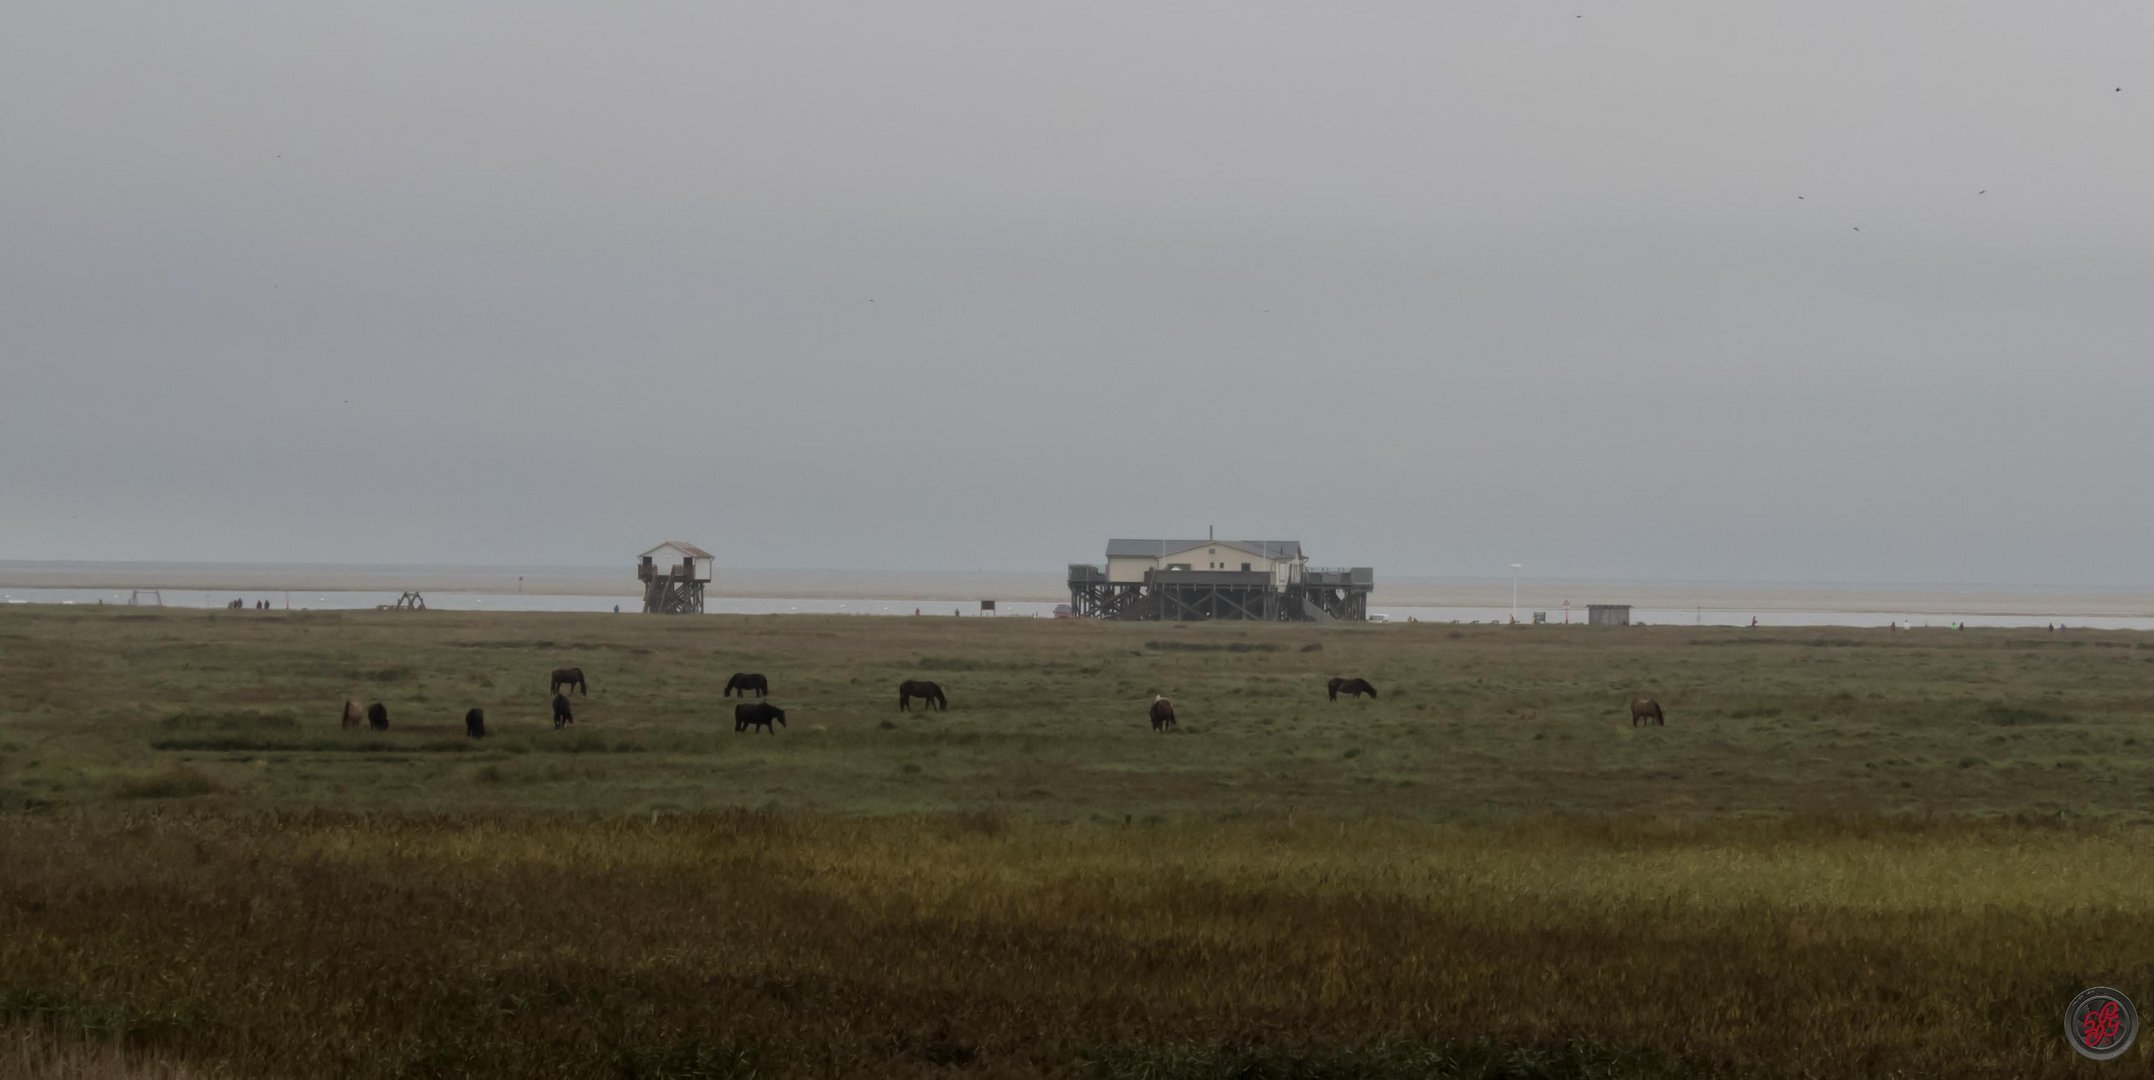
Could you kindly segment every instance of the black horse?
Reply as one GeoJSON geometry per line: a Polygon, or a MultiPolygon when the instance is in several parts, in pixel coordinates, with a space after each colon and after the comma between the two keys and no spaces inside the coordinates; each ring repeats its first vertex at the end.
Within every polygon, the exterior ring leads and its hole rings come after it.
{"type": "Polygon", "coordinates": [[[566,695],[557,693],[553,698],[552,709],[554,725],[557,730],[574,722],[569,699],[566,695]]]}
{"type": "Polygon", "coordinates": [[[565,685],[588,696],[588,690],[584,675],[579,666],[553,670],[551,677],[550,692],[558,694],[565,685]]]}
{"type": "Polygon", "coordinates": [[[1160,695],[1151,705],[1149,714],[1152,728],[1155,732],[1162,732],[1178,727],[1172,701],[1160,695]]]}
{"type": "Polygon", "coordinates": [[[378,701],[369,706],[366,713],[369,724],[374,731],[386,731],[389,726],[388,712],[384,704],[378,701]]]}
{"type": "Polygon", "coordinates": [[[757,673],[734,673],[725,686],[723,696],[730,697],[737,691],[744,699],[752,689],[759,699],[768,695],[768,682],[764,675],[757,673]]]}
{"type": "Polygon", "coordinates": [[[483,710],[475,707],[467,711],[465,718],[467,734],[470,738],[477,739],[482,738],[486,735],[483,710]]]}
{"type": "Polygon", "coordinates": [[[785,725],[785,712],[780,708],[766,702],[744,703],[736,705],[736,733],[748,731],[752,727],[758,727],[774,735],[773,721],[780,726],[785,725]]]}
{"type": "Polygon", "coordinates": [[[946,711],[948,702],[945,694],[938,684],[930,681],[908,680],[900,683],[899,692],[899,707],[901,711],[909,711],[911,700],[918,697],[925,703],[923,708],[930,706],[946,711]]]}
{"type": "Polygon", "coordinates": [[[1327,685],[1329,699],[1335,701],[1342,692],[1355,697],[1365,694],[1373,699],[1378,696],[1376,690],[1367,680],[1359,678],[1350,679],[1333,677],[1327,685]]]}

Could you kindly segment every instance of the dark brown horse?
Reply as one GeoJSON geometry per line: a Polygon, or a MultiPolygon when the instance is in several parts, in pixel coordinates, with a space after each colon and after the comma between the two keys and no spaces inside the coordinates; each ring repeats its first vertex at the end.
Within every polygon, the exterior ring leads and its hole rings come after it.
{"type": "Polygon", "coordinates": [[[386,731],[389,726],[388,712],[384,704],[378,701],[371,704],[366,710],[366,714],[370,727],[376,731],[386,731]]]}
{"type": "Polygon", "coordinates": [[[557,730],[574,722],[569,699],[566,695],[557,693],[553,698],[552,709],[554,725],[557,730]]]}
{"type": "Polygon", "coordinates": [[[1177,727],[1176,715],[1171,701],[1163,696],[1157,696],[1151,705],[1149,713],[1152,729],[1156,732],[1163,732],[1177,727]]]}
{"type": "Polygon", "coordinates": [[[477,739],[482,738],[486,735],[483,710],[475,707],[467,711],[465,718],[467,734],[470,738],[477,739]]]}
{"type": "Polygon", "coordinates": [[[359,728],[365,721],[365,711],[352,700],[348,699],[344,704],[341,719],[341,727],[347,730],[359,728]]]}
{"type": "Polygon", "coordinates": [[[930,706],[947,711],[947,698],[938,684],[928,681],[908,680],[901,683],[899,690],[899,707],[901,711],[909,711],[911,701],[915,698],[919,698],[925,703],[923,708],[930,706]]]}
{"type": "Polygon", "coordinates": [[[1656,700],[1648,698],[1636,698],[1631,701],[1631,721],[1634,727],[1647,722],[1660,726],[1666,725],[1662,708],[1656,700]]]}
{"type": "Polygon", "coordinates": [[[588,696],[588,690],[584,675],[579,667],[569,667],[554,670],[551,674],[550,692],[558,694],[565,685],[588,696]]]}
{"type": "Polygon", "coordinates": [[[752,727],[758,727],[774,735],[773,720],[779,726],[785,726],[785,712],[780,708],[766,702],[744,703],[736,705],[736,732],[746,732],[752,727]]]}
{"type": "Polygon", "coordinates": [[[1327,685],[1329,699],[1335,701],[1342,692],[1353,698],[1365,694],[1374,700],[1377,696],[1377,691],[1367,680],[1359,678],[1350,679],[1333,677],[1327,685]]]}
{"type": "Polygon", "coordinates": [[[757,673],[734,673],[725,685],[723,696],[731,697],[737,690],[744,699],[752,689],[759,699],[768,695],[768,682],[764,675],[757,673]]]}

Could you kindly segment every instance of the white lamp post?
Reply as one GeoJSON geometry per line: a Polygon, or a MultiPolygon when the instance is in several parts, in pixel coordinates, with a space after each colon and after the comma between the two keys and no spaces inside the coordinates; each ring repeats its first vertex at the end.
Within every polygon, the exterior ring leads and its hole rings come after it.
{"type": "Polygon", "coordinates": [[[1518,587],[1519,571],[1523,569],[1523,564],[1514,563],[1509,565],[1513,572],[1513,593],[1511,607],[1511,623],[1516,625],[1518,609],[1518,587]]]}

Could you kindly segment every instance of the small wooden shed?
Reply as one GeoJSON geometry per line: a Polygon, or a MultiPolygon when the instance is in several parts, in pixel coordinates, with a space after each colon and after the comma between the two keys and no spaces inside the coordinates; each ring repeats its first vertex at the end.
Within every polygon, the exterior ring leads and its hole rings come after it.
{"type": "Polygon", "coordinates": [[[643,553],[639,559],[638,576],[645,588],[645,613],[702,613],[704,609],[704,591],[713,574],[713,555],[699,547],[679,541],[668,541],[643,553]]]}
{"type": "Polygon", "coordinates": [[[1629,626],[1631,621],[1631,606],[1626,604],[1589,604],[1588,609],[1587,625],[1600,626],[1629,626]]]}

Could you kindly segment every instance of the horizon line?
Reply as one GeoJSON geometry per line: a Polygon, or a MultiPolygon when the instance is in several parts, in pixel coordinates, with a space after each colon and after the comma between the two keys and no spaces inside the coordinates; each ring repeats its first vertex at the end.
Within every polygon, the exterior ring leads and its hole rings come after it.
{"type": "MultiPolygon", "coordinates": [[[[1724,586],[1826,588],[1964,588],[2126,591],[2154,591],[2154,583],[2125,583],[1940,580],[1745,578],[1679,578],[1644,576],[1524,575],[1520,582],[1542,584],[1627,584],[1669,586],[1724,586]]],[[[495,572],[542,571],[615,572],[612,564],[558,563],[382,562],[313,562],[289,560],[240,560],[52,559],[0,557],[0,566],[28,567],[94,566],[117,567],[218,567],[270,569],[325,568],[390,571],[424,569],[495,572]]],[[[1059,577],[1061,572],[1034,568],[916,568],[811,566],[720,566],[713,567],[719,573],[779,573],[853,575],[902,574],[953,576],[999,575],[1059,577]]],[[[1418,572],[1383,575],[1379,569],[1379,577],[1395,581],[1426,580],[1466,582],[1509,583],[1513,576],[1506,573],[1475,574],[1418,572]]]]}

